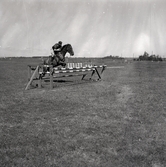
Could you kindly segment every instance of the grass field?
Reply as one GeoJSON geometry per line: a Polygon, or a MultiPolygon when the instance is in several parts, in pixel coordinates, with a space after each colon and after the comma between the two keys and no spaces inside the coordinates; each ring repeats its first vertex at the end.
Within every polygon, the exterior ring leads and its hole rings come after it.
{"type": "Polygon", "coordinates": [[[50,90],[46,85],[44,89],[32,88],[26,91],[24,90],[27,83],[27,65],[38,63],[40,59],[25,58],[14,58],[10,59],[0,59],[0,167],[70,167],[161,167],[166,167],[166,73],[166,62],[129,62],[95,59],[95,64],[105,63],[108,66],[124,66],[124,68],[116,69],[107,68],[103,75],[103,80],[98,82],[92,81],[80,81],[80,78],[69,78],[65,81],[54,83],[54,89],[50,90]]]}

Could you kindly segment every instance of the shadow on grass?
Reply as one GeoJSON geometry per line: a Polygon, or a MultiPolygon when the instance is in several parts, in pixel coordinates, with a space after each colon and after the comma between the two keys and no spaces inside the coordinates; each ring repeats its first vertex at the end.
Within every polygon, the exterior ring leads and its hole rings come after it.
{"type": "MultiPolygon", "coordinates": [[[[66,87],[80,85],[84,85],[92,83],[96,83],[102,80],[92,79],[86,79],[86,78],[82,80],[79,80],[75,79],[77,80],[65,79],[67,80],[63,79],[54,79],[53,82],[53,89],[66,87]]],[[[50,81],[48,78],[47,80],[45,79],[46,80],[42,81],[41,89],[46,89],[50,88],[50,81]]],[[[35,82],[31,84],[29,89],[39,89],[39,86],[37,82],[35,82]]]]}
{"type": "MultiPolygon", "coordinates": [[[[70,82],[74,82],[70,80],[53,80],[53,82],[63,83],[67,82],[65,83],[70,82]]],[[[50,82],[50,80],[46,80],[43,82],[50,82]]]]}

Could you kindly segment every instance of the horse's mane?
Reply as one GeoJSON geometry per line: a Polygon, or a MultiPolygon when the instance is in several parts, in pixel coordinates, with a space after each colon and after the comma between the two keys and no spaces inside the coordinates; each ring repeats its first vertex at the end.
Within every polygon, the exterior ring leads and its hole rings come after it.
{"type": "Polygon", "coordinates": [[[61,50],[65,48],[63,47],[67,47],[66,46],[71,44],[66,44],[62,46],[61,50]]]}

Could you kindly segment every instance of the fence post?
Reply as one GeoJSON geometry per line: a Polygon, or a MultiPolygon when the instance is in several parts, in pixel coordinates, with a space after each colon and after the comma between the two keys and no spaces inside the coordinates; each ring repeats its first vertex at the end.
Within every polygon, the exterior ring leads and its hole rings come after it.
{"type": "Polygon", "coordinates": [[[39,74],[38,87],[39,88],[43,87],[41,86],[42,84],[42,78],[41,74],[39,74]]]}
{"type": "Polygon", "coordinates": [[[53,68],[54,67],[50,66],[50,89],[53,89],[53,68]]]}
{"type": "Polygon", "coordinates": [[[30,85],[37,74],[38,78],[39,76],[38,77],[39,74],[38,69],[39,71],[39,66],[37,66],[29,81],[25,89],[26,91],[30,85]]]}
{"type": "Polygon", "coordinates": [[[28,82],[30,80],[31,76],[31,67],[32,66],[28,65],[28,82]]]}

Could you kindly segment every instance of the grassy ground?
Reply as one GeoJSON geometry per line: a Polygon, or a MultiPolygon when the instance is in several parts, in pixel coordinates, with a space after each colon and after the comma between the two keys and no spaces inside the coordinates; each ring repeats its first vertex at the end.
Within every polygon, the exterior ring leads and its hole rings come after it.
{"type": "MultiPolygon", "coordinates": [[[[166,69],[166,62],[136,62],[128,63],[105,60],[101,61],[109,66],[125,66],[121,69],[107,69],[103,74],[103,80],[99,82],[86,81],[82,82],[75,78],[69,78],[67,82],[55,83],[53,91],[48,88],[24,90],[27,83],[27,64],[39,63],[37,59],[13,59],[11,60],[0,60],[0,167],[23,166],[27,167],[34,166],[44,166],[51,167],[68,166],[75,167],[79,166],[84,167],[104,167],[108,166],[113,167],[162,167],[166,166],[166,105],[165,101],[166,97],[166,89],[165,85],[166,77],[165,73],[166,69]]],[[[96,64],[102,60],[94,60],[96,64]]]]}

